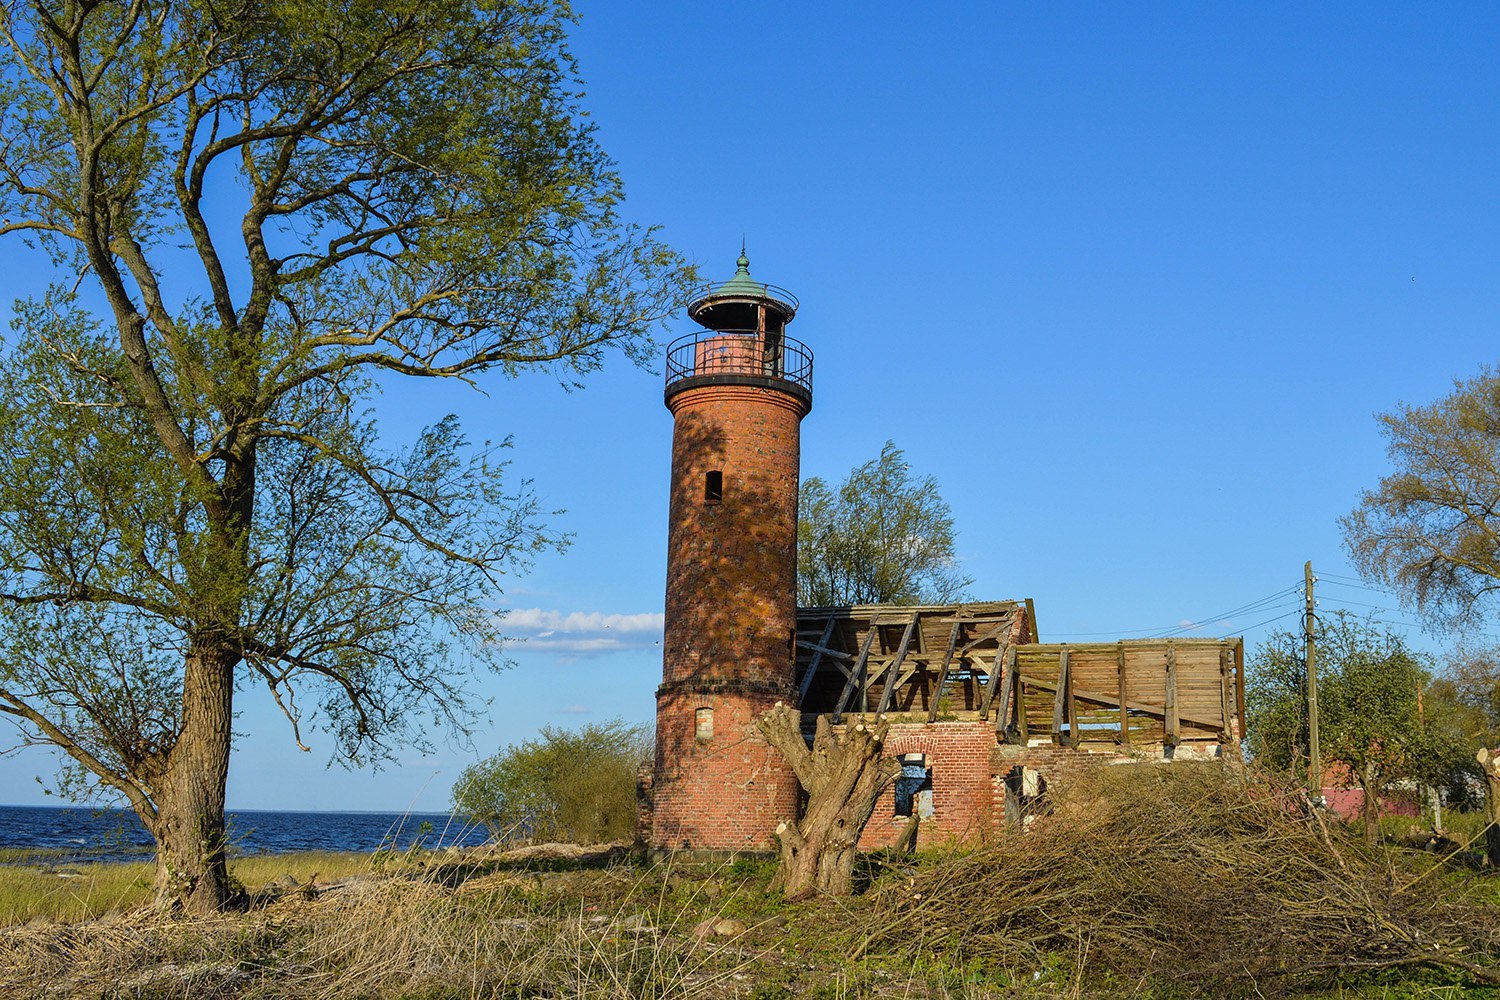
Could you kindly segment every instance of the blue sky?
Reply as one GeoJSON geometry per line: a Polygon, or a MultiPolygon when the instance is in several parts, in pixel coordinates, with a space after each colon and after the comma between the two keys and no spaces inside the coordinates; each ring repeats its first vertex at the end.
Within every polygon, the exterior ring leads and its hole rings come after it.
{"type": "MultiPolygon", "coordinates": [[[[1391,605],[1353,580],[1335,522],[1387,468],[1373,414],[1397,403],[1429,401],[1495,358],[1500,110],[1499,9],[1482,5],[1017,5],[627,4],[582,0],[574,44],[601,139],[627,181],[627,216],[651,224],[710,276],[728,277],[744,233],[755,277],[791,288],[804,303],[791,332],[815,351],[814,410],[803,424],[803,474],[837,478],[894,439],[915,470],[942,482],[975,598],[1034,597],[1043,640],[1145,636],[1204,620],[1200,634],[1263,635],[1293,625],[1303,561],[1320,568],[1322,606],[1391,605]]],[[[391,384],[375,405],[391,435],[457,411],[475,439],[514,434],[513,472],[531,479],[576,542],[507,586],[515,667],[475,686],[493,700],[471,749],[449,745],[376,773],[328,769],[326,736],[302,755],[262,701],[246,697],[229,788],[232,808],[441,809],[462,766],[539,728],[613,717],[649,722],[659,680],[669,423],[658,374],[617,359],[580,391],[566,392],[544,375],[485,382],[486,395],[433,384],[391,384]]],[[[0,802],[42,802],[32,777],[51,768],[41,750],[0,758],[0,802]]],[[[23,294],[26,272],[9,271],[0,300],[23,294]]]]}

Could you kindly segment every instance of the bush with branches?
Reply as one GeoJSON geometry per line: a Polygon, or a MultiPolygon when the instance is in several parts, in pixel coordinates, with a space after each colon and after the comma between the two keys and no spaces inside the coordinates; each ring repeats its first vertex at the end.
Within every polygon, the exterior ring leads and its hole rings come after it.
{"type": "Polygon", "coordinates": [[[466,769],[453,788],[454,809],[486,827],[498,842],[523,840],[596,843],[630,838],[634,833],[636,772],[640,763],[651,755],[652,740],[648,728],[616,719],[571,730],[544,725],[537,737],[514,744],[466,769]]]}

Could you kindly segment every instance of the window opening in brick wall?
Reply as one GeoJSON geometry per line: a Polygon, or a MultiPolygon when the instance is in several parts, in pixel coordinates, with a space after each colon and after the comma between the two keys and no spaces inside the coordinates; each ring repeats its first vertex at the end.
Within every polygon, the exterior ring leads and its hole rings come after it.
{"type": "Polygon", "coordinates": [[[895,783],[895,817],[910,817],[915,813],[925,820],[933,815],[932,796],[933,785],[931,768],[925,754],[915,753],[897,756],[901,769],[895,783]]]}
{"type": "Polygon", "coordinates": [[[1050,814],[1051,808],[1047,793],[1048,783],[1045,777],[1032,768],[1016,764],[1004,777],[1005,792],[1005,813],[1007,824],[1014,828],[1025,828],[1039,815],[1050,814]]]}
{"type": "Polygon", "coordinates": [[[723,472],[716,470],[707,472],[705,476],[705,490],[704,501],[709,504],[718,503],[722,500],[723,492],[723,472]]]}
{"type": "Polygon", "coordinates": [[[695,715],[695,738],[701,740],[711,740],[713,736],[713,709],[709,707],[697,708],[695,715]]]}

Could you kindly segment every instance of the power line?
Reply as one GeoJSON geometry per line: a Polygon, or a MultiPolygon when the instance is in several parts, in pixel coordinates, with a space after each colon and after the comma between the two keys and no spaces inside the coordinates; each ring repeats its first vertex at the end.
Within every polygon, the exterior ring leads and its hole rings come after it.
{"type": "Polygon", "coordinates": [[[1254,601],[1220,613],[1196,619],[1186,624],[1180,624],[1162,631],[1153,637],[1170,637],[1203,627],[1207,624],[1222,620],[1236,614],[1243,614],[1264,609],[1278,600],[1295,593],[1301,588],[1298,584],[1254,601]]]}
{"type": "Polygon", "coordinates": [[[1377,587],[1373,587],[1365,584],[1345,582],[1338,580],[1324,580],[1320,577],[1320,581],[1336,587],[1343,587],[1351,589],[1392,596],[1397,596],[1395,592],[1385,588],[1377,587]]]}
{"type": "Polygon", "coordinates": [[[1342,574],[1335,573],[1323,570],[1318,570],[1315,577],[1320,581],[1327,579],[1330,580],[1343,580],[1352,581],[1356,583],[1364,583],[1363,578],[1342,574]]]}
{"type": "MultiPolygon", "coordinates": [[[[1318,581],[1341,587],[1362,591],[1394,599],[1392,603],[1374,604],[1343,598],[1338,599],[1339,605],[1365,608],[1378,612],[1388,612],[1393,615],[1413,614],[1404,605],[1401,595],[1387,588],[1375,586],[1362,582],[1350,582],[1356,578],[1319,571],[1318,581]]],[[[1381,624],[1402,627],[1426,632],[1433,626],[1429,623],[1418,621],[1379,619],[1367,614],[1357,616],[1381,624]]],[[[1500,640],[1500,632],[1477,631],[1472,629],[1457,629],[1453,631],[1462,636],[1474,636],[1500,640]]]]}
{"type": "Polygon", "coordinates": [[[1297,615],[1302,613],[1301,609],[1295,609],[1245,628],[1239,631],[1249,632],[1273,622],[1297,615]]]}
{"type": "Polygon", "coordinates": [[[1368,616],[1363,620],[1373,623],[1395,627],[1422,630],[1423,626],[1417,623],[1407,622],[1402,620],[1381,618],[1373,616],[1368,616]]]}
{"type": "Polygon", "coordinates": [[[1339,598],[1337,602],[1341,605],[1350,605],[1368,608],[1380,611],[1388,611],[1397,614],[1405,613],[1401,608],[1388,605],[1378,605],[1367,602],[1357,601],[1339,598]]]}
{"type": "MultiPolygon", "coordinates": [[[[1376,618],[1372,616],[1366,620],[1381,624],[1408,628],[1423,631],[1427,630],[1427,625],[1423,624],[1376,618]]],[[[1494,640],[1500,640],[1500,633],[1469,630],[1453,633],[1453,635],[1460,638],[1475,637],[1481,637],[1494,640]]]]}
{"type": "MultiPolygon", "coordinates": [[[[1382,617],[1368,613],[1362,614],[1350,611],[1353,616],[1363,622],[1419,632],[1429,632],[1430,624],[1419,621],[1406,620],[1396,617],[1382,617]]],[[[1463,637],[1477,637],[1500,641],[1500,633],[1466,629],[1453,634],[1463,637]]],[[[1392,609],[1371,605],[1364,605],[1375,611],[1389,611],[1394,614],[1399,613],[1399,609],[1392,609]]],[[[1339,606],[1335,606],[1325,609],[1329,611],[1350,610],[1339,606]]],[[[1360,602],[1342,602],[1348,604],[1352,604],[1360,602]]]]}
{"type": "Polygon", "coordinates": [[[1183,625],[1157,626],[1089,632],[1053,633],[1060,636],[1075,637],[1118,636],[1122,634],[1138,633],[1147,633],[1150,638],[1167,638],[1176,633],[1198,628],[1234,614],[1240,614],[1262,610],[1279,599],[1283,598],[1298,589],[1299,584],[1216,615],[1207,616],[1200,620],[1183,625]]]}
{"type": "MultiPolygon", "coordinates": [[[[1064,638],[1087,638],[1147,632],[1149,638],[1173,638],[1193,630],[1202,628],[1232,616],[1267,610],[1278,601],[1293,595],[1301,597],[1304,583],[1299,581],[1289,587],[1214,615],[1205,616],[1185,624],[1162,627],[1116,629],[1099,631],[1053,633],[1064,638]]],[[[1280,613],[1251,625],[1235,627],[1236,632],[1248,632],[1303,613],[1300,607],[1280,613]]],[[[1396,608],[1353,601],[1342,601],[1341,604],[1357,604],[1378,611],[1399,612],[1396,608]]],[[[1370,618],[1384,624],[1390,624],[1420,630],[1424,626],[1413,622],[1396,622],[1370,618]]],[[[1320,572],[1317,577],[1322,580],[1325,575],[1320,572]]]]}
{"type": "Polygon", "coordinates": [[[1233,615],[1252,613],[1265,609],[1294,592],[1296,588],[1289,588],[1253,602],[1211,615],[1202,617],[1164,629],[1161,633],[1161,638],[1201,628],[1211,623],[1225,619],[1233,615]]]}
{"type": "Polygon", "coordinates": [[[1087,632],[1053,632],[1049,630],[1049,634],[1067,638],[1080,638],[1104,636],[1119,636],[1123,634],[1146,632],[1157,630],[1158,626],[1143,628],[1129,628],[1087,632]]]}
{"type": "MultiPolygon", "coordinates": [[[[1382,604],[1377,604],[1341,597],[1337,597],[1337,605],[1329,610],[1348,610],[1349,606],[1369,609],[1378,612],[1387,612],[1393,615],[1402,615],[1412,613],[1403,607],[1398,595],[1391,591],[1368,586],[1340,583],[1336,581],[1322,581],[1331,583],[1335,586],[1342,586],[1369,592],[1375,594],[1395,598],[1395,601],[1382,604]]],[[[1397,625],[1420,630],[1428,629],[1430,624],[1419,621],[1381,619],[1379,623],[1397,625]]],[[[1500,633],[1477,632],[1472,630],[1460,630],[1467,635],[1486,635],[1500,637],[1500,633]]],[[[1357,616],[1371,620],[1377,620],[1366,614],[1357,616]]]]}

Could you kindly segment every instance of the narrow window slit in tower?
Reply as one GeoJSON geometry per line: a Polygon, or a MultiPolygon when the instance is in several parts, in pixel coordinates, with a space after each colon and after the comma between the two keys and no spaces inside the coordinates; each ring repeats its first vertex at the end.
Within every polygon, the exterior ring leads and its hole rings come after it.
{"type": "Polygon", "coordinates": [[[718,503],[722,500],[723,492],[723,476],[722,471],[708,471],[705,477],[705,493],[704,497],[705,503],[713,504],[718,503]]]}

